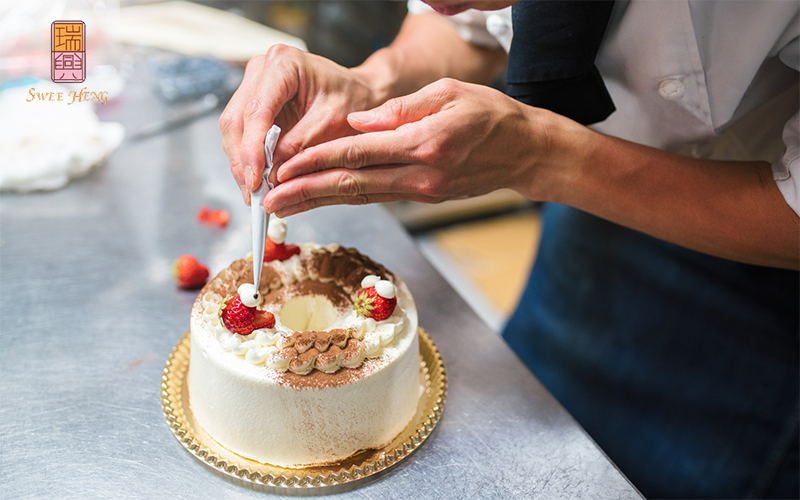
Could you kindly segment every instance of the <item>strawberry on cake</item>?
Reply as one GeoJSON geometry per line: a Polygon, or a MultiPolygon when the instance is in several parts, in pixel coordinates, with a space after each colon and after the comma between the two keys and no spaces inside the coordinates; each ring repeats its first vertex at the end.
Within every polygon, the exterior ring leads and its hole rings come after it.
{"type": "Polygon", "coordinates": [[[286,222],[273,217],[264,258],[258,290],[253,284],[253,258],[237,260],[211,280],[198,295],[191,315],[191,349],[188,382],[190,405],[196,421],[215,440],[234,453],[262,463],[295,468],[337,463],[363,450],[383,447],[402,431],[414,416],[421,391],[416,307],[407,286],[391,272],[355,250],[335,245],[286,245],[286,222]]]}

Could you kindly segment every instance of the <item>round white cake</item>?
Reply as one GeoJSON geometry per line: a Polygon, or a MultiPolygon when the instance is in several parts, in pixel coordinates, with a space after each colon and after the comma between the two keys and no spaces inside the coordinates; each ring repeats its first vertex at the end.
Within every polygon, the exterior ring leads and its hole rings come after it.
{"type": "Polygon", "coordinates": [[[292,468],[334,464],[367,449],[384,447],[406,427],[414,415],[421,392],[417,310],[407,286],[385,268],[350,248],[309,244],[300,246],[300,254],[263,264],[259,292],[263,298],[256,309],[274,314],[274,326],[260,328],[246,335],[231,333],[220,316],[220,309],[242,284],[254,282],[252,258],[236,261],[207,284],[196,299],[191,316],[191,349],[188,382],[190,406],[197,423],[215,440],[230,451],[258,462],[292,468]],[[379,321],[354,311],[353,304],[364,285],[379,280],[396,296],[396,305],[390,317],[379,321]]]}

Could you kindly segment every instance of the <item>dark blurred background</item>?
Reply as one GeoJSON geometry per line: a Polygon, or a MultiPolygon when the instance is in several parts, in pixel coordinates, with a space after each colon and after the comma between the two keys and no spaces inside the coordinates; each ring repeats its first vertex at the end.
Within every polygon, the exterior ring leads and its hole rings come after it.
{"type": "Polygon", "coordinates": [[[310,52],[326,57],[346,67],[358,66],[374,51],[388,45],[397,33],[407,10],[405,1],[244,1],[213,0],[195,2],[236,13],[247,18],[304,39],[310,52]]]}

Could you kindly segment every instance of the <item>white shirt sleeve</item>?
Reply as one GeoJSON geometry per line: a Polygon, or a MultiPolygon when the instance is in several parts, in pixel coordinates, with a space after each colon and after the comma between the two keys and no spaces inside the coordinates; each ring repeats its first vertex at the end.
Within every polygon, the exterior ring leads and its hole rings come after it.
{"type": "MultiPolygon", "coordinates": [[[[503,42],[487,29],[487,19],[493,27],[497,25],[504,38],[508,39],[509,47],[512,34],[511,29],[510,7],[498,11],[484,12],[472,9],[463,12],[453,16],[443,16],[455,27],[461,38],[475,45],[488,48],[497,48],[504,47],[508,51],[503,42]]],[[[419,14],[425,12],[436,12],[421,0],[409,0],[407,4],[409,14],[419,14]]]]}
{"type": "MultiPolygon", "coordinates": [[[[800,115],[796,112],[785,126],[783,132],[783,140],[786,146],[786,150],[781,158],[772,164],[773,177],[779,189],[787,202],[796,213],[800,215],[800,115]]],[[[796,70],[800,70],[800,38],[795,38],[779,52],[779,58],[786,64],[796,70]]]]}

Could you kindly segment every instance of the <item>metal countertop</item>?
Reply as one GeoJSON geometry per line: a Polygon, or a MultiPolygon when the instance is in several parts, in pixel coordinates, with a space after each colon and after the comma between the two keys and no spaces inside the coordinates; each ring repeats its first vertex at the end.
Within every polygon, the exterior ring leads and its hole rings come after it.
{"type": "MultiPolygon", "coordinates": [[[[174,130],[140,140],[126,140],[105,165],[58,192],[0,196],[0,495],[4,498],[264,498],[270,491],[256,491],[216,473],[186,452],[168,429],[159,400],[161,374],[170,351],[189,328],[189,313],[197,292],[178,290],[169,276],[172,260],[189,252],[210,266],[212,275],[250,251],[249,211],[231,177],[220,142],[216,113],[174,130]],[[194,222],[202,205],[231,209],[229,228],[220,230],[194,222]]],[[[443,355],[450,385],[443,417],[435,434],[414,454],[372,481],[335,494],[344,498],[517,498],[622,499],[642,497],[495,333],[491,331],[428,263],[403,228],[380,206],[324,208],[289,219],[289,240],[350,245],[381,262],[407,282],[418,303],[420,321],[443,355]]]]}

